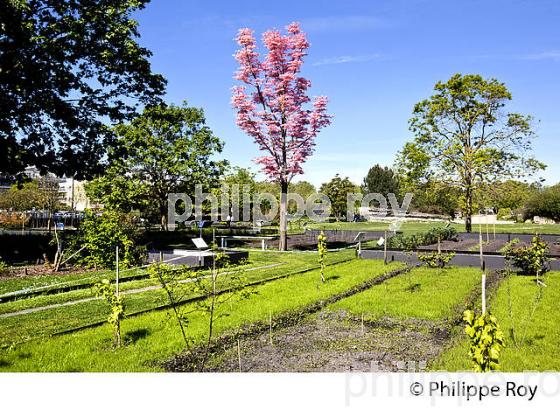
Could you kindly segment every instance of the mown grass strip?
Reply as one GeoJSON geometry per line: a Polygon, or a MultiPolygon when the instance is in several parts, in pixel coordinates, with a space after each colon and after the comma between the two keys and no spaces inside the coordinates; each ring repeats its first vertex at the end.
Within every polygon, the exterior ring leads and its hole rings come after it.
{"type": "MultiPolygon", "coordinates": [[[[500,356],[501,371],[508,372],[537,371],[560,371],[560,311],[557,304],[560,299],[560,272],[548,272],[544,278],[547,288],[541,288],[542,294],[539,301],[539,289],[535,283],[534,277],[526,276],[512,276],[502,281],[497,291],[490,300],[489,307],[490,312],[495,315],[506,338],[506,345],[500,356]]],[[[431,369],[435,370],[458,371],[471,371],[471,366],[468,354],[468,343],[462,326],[458,326],[455,330],[455,337],[450,344],[449,348],[440,355],[431,365],[431,369]]]]}
{"type": "Polygon", "coordinates": [[[444,320],[456,315],[456,306],[464,304],[472,290],[480,281],[480,270],[473,268],[467,268],[451,267],[443,269],[432,269],[424,267],[419,267],[403,275],[396,277],[366,291],[329,306],[330,310],[344,310],[359,316],[363,314],[365,320],[374,321],[384,318],[403,319],[409,319],[444,320]]]}
{"type": "MultiPolygon", "coordinates": [[[[106,304],[100,300],[92,300],[85,303],[39,311],[21,316],[0,318],[0,343],[6,344],[21,343],[31,340],[64,332],[98,326],[104,324],[108,313],[106,304]]],[[[275,260],[282,260],[283,264],[275,268],[246,272],[247,281],[254,282],[269,278],[277,279],[311,270],[317,268],[316,255],[306,255],[303,259],[302,255],[293,255],[289,264],[285,263],[286,255],[275,257],[275,260]],[[311,257],[313,262],[311,267],[305,267],[311,257]]],[[[167,308],[165,295],[161,289],[135,294],[125,295],[125,303],[126,311],[133,315],[144,313],[156,309],[163,309],[167,308]]],[[[342,253],[330,258],[330,265],[348,261],[353,259],[353,253],[342,253]]],[[[83,296],[92,296],[90,291],[82,291],[83,296]]],[[[33,300],[25,300],[20,303],[28,304],[33,300]]],[[[55,296],[48,296],[44,298],[51,299],[55,296]]],[[[60,301],[62,294],[56,298],[60,301]]],[[[260,260],[257,255],[254,260],[260,260]]],[[[120,289],[127,289],[125,286],[120,289]]]]}
{"type": "MultiPolygon", "coordinates": [[[[150,312],[129,318],[121,323],[125,347],[115,350],[110,348],[112,335],[109,327],[105,325],[73,333],[30,342],[18,346],[12,351],[4,352],[2,371],[147,371],[162,370],[161,363],[185,349],[175,321],[169,320],[168,310],[150,312]]],[[[216,322],[215,331],[218,337],[227,332],[234,332],[250,323],[264,321],[271,315],[275,317],[295,310],[345,291],[361,283],[383,275],[388,272],[404,266],[397,263],[385,265],[380,261],[354,260],[327,268],[327,276],[332,279],[321,285],[319,273],[315,270],[255,286],[256,293],[245,299],[232,299],[219,307],[219,314],[227,314],[216,322]]],[[[207,317],[202,311],[190,314],[188,333],[193,339],[196,346],[207,337],[207,317]]]]}

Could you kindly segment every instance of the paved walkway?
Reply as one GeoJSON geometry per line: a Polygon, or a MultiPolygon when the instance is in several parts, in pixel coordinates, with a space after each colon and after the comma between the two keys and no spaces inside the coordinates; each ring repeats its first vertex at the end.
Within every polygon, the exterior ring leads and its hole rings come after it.
{"type": "MultiPolygon", "coordinates": [[[[458,252],[457,251],[450,263],[451,265],[469,267],[480,267],[480,256],[477,254],[466,254],[458,252]]],[[[387,257],[389,261],[399,261],[413,264],[420,263],[416,253],[409,253],[401,251],[387,251],[387,257]]],[[[503,269],[505,268],[505,258],[500,255],[483,255],[486,269],[492,270],[503,269]]],[[[361,254],[361,258],[368,259],[384,259],[383,250],[362,250],[361,254]]],[[[551,270],[560,270],[560,259],[551,259],[549,262],[549,266],[551,270]]]]}

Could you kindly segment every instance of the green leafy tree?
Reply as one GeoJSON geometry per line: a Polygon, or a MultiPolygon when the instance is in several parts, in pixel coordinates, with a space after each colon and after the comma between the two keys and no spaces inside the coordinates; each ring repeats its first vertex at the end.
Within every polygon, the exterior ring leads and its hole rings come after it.
{"type": "Polygon", "coordinates": [[[473,365],[473,369],[477,372],[487,372],[495,370],[499,370],[499,356],[501,351],[505,345],[503,334],[498,325],[496,318],[488,312],[476,317],[475,312],[471,310],[464,311],[463,320],[465,323],[465,332],[469,338],[469,355],[473,365]]]}
{"type": "Polygon", "coordinates": [[[473,200],[482,183],[495,180],[529,175],[545,167],[529,155],[534,134],[531,125],[531,117],[505,111],[505,105],[512,97],[506,86],[495,79],[485,79],[478,75],[466,75],[456,74],[446,82],[439,82],[434,86],[435,94],[429,98],[416,104],[410,122],[410,129],[415,135],[413,142],[407,142],[398,157],[399,168],[410,178],[423,178],[429,180],[444,181],[461,189],[461,206],[464,214],[466,231],[470,232],[472,228],[473,200]]]}
{"type": "Polygon", "coordinates": [[[162,105],[147,107],[142,114],[127,124],[117,125],[114,130],[117,137],[116,146],[110,153],[110,166],[106,176],[91,184],[90,191],[96,199],[110,208],[123,210],[140,209],[147,215],[152,214],[156,215],[162,229],[167,231],[167,199],[169,193],[187,193],[193,196],[197,183],[205,190],[215,186],[227,162],[214,160],[213,156],[222,151],[223,143],[216,137],[205,123],[203,109],[188,107],[185,102],[184,106],[162,105]],[[116,183],[112,183],[111,176],[116,176],[116,183]]]}
{"type": "Polygon", "coordinates": [[[114,345],[119,348],[122,345],[121,332],[121,322],[124,318],[125,311],[124,304],[124,299],[121,295],[117,295],[116,291],[112,287],[109,280],[105,279],[94,285],[94,291],[97,296],[106,300],[110,307],[111,311],[108,318],[108,323],[112,326],[114,337],[114,345]]]}
{"type": "Polygon", "coordinates": [[[234,204],[237,204],[239,211],[239,219],[243,221],[243,213],[245,208],[249,210],[250,217],[253,205],[253,198],[257,189],[257,183],[255,179],[256,174],[247,168],[235,166],[226,170],[220,181],[219,187],[215,189],[215,194],[221,199],[225,196],[229,202],[231,210],[234,204]]]}
{"type": "Polygon", "coordinates": [[[81,179],[97,174],[101,169],[100,160],[104,157],[105,147],[111,143],[111,131],[107,124],[124,120],[131,117],[139,106],[155,103],[164,92],[165,82],[162,76],[152,73],[149,61],[150,51],[140,46],[136,41],[139,36],[138,23],[130,16],[145,7],[149,0],[108,0],[100,1],[78,0],[10,0],[2,2],[0,17],[0,116],[0,172],[14,174],[22,171],[26,165],[35,165],[42,170],[49,170],[58,175],[66,174],[81,179]]]}
{"type": "Polygon", "coordinates": [[[363,181],[362,187],[361,187],[364,194],[371,193],[379,193],[386,197],[389,193],[393,193],[399,198],[400,186],[398,177],[392,169],[388,167],[383,167],[377,163],[375,166],[371,167],[363,181]]]}
{"type": "Polygon", "coordinates": [[[318,259],[320,266],[321,282],[324,283],[325,281],[324,271],[325,269],[325,259],[328,251],[327,250],[327,238],[323,231],[322,230],[318,237],[318,255],[319,255],[318,259]]]}
{"type": "Polygon", "coordinates": [[[530,219],[536,216],[545,217],[560,223],[560,184],[555,185],[544,189],[533,194],[527,201],[524,207],[523,214],[525,219],[530,219]]]}
{"type": "Polygon", "coordinates": [[[482,202],[487,206],[489,206],[497,210],[508,208],[513,211],[522,209],[524,204],[535,194],[539,192],[539,185],[536,183],[528,183],[523,181],[513,180],[507,180],[503,181],[496,181],[490,184],[485,184],[481,190],[482,202]]]}
{"type": "Polygon", "coordinates": [[[346,177],[342,179],[337,173],[332,180],[321,185],[320,193],[327,195],[331,202],[331,214],[338,220],[346,216],[348,206],[347,205],[347,198],[348,194],[353,194],[358,192],[359,188],[346,177]]]}
{"type": "Polygon", "coordinates": [[[511,241],[505,246],[503,247],[501,252],[509,263],[520,269],[522,273],[530,275],[535,275],[537,280],[539,280],[539,275],[547,272],[548,268],[547,263],[548,259],[547,254],[549,250],[548,244],[537,235],[532,238],[530,245],[518,246],[519,240],[515,239],[511,241]]]}
{"type": "Polygon", "coordinates": [[[143,254],[143,249],[137,245],[138,232],[137,227],[137,218],[131,214],[124,214],[115,210],[105,210],[99,216],[91,211],[86,211],[86,217],[79,227],[75,242],[72,247],[74,251],[81,250],[77,259],[87,266],[98,268],[115,268],[116,247],[119,247],[120,264],[125,267],[130,267],[141,261],[143,254]]]}

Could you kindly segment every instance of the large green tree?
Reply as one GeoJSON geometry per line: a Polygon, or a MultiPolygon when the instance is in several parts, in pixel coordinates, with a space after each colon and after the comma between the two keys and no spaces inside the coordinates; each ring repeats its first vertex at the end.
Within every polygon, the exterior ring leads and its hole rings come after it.
{"type": "Polygon", "coordinates": [[[321,185],[319,192],[328,196],[331,202],[331,214],[338,220],[346,216],[348,207],[347,204],[347,198],[348,194],[354,194],[359,192],[359,187],[350,181],[348,177],[342,178],[337,173],[334,178],[330,181],[321,185]]]}
{"type": "Polygon", "coordinates": [[[512,97],[506,86],[495,79],[485,79],[478,75],[466,75],[456,74],[446,82],[438,82],[431,97],[416,104],[410,122],[410,129],[415,135],[414,141],[406,143],[397,160],[401,171],[410,179],[416,178],[442,181],[461,188],[461,202],[467,232],[472,230],[473,201],[478,189],[485,182],[503,179],[510,177],[526,177],[545,166],[530,156],[531,144],[534,134],[531,125],[531,117],[505,111],[506,104],[512,97]]]}
{"type": "Polygon", "coordinates": [[[98,173],[106,146],[111,142],[111,132],[107,125],[131,118],[138,106],[156,103],[166,87],[162,76],[152,73],[148,59],[152,53],[137,43],[138,23],[130,16],[144,7],[149,0],[3,0],[0,20],[0,173],[17,174],[27,165],[36,165],[40,170],[86,178],[98,173]]]}
{"type": "Polygon", "coordinates": [[[533,194],[527,201],[524,208],[524,218],[529,219],[538,216],[548,218],[560,223],[560,184],[556,184],[556,185],[543,189],[533,194]]]}
{"type": "Polygon", "coordinates": [[[388,167],[383,167],[377,163],[376,165],[370,168],[362,184],[362,190],[364,194],[371,193],[380,193],[386,197],[390,193],[394,193],[398,198],[400,188],[399,179],[392,169],[388,167]]]}
{"type": "Polygon", "coordinates": [[[156,215],[163,229],[167,230],[167,201],[169,193],[186,193],[193,198],[195,191],[195,185],[200,184],[205,191],[215,187],[227,162],[213,159],[214,155],[222,151],[223,143],[216,137],[205,123],[203,109],[188,107],[185,102],[184,106],[162,105],[145,108],[142,114],[129,123],[116,126],[114,131],[116,136],[115,148],[110,151],[110,164],[107,175],[90,183],[88,190],[94,199],[111,208],[126,212],[136,208],[147,214],[151,212],[156,215]]]}

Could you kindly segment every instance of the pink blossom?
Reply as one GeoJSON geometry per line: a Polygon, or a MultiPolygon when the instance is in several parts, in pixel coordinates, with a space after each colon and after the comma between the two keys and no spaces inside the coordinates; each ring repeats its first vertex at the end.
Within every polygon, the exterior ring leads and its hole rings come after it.
{"type": "Polygon", "coordinates": [[[262,41],[267,52],[261,62],[257,50],[253,31],[247,28],[239,30],[237,39],[240,49],[236,52],[235,57],[240,66],[234,77],[246,85],[233,87],[231,104],[236,111],[236,124],[254,140],[263,154],[255,160],[270,179],[280,182],[290,182],[294,175],[303,173],[302,166],[313,152],[317,135],[320,130],[330,124],[331,116],[327,114],[327,97],[321,96],[314,99],[311,109],[305,106],[312,101],[306,93],[311,85],[310,81],[299,75],[309,44],[298,23],[293,22],[286,27],[286,36],[277,30],[269,30],[263,34],[262,41]]]}

